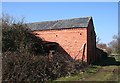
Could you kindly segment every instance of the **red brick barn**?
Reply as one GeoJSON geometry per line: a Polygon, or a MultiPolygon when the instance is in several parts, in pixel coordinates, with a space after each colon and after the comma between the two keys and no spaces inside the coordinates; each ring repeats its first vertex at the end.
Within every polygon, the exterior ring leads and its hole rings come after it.
{"type": "Polygon", "coordinates": [[[61,20],[54,21],[50,21],[42,22],[32,23],[31,22],[30,27],[33,31],[32,32],[37,36],[42,38],[46,41],[51,42],[55,42],[59,44],[73,59],[79,59],[83,60],[82,59],[88,63],[91,63],[95,61],[96,55],[96,34],[95,34],[93,22],[92,17],[84,17],[82,18],[77,18],[61,20]]]}

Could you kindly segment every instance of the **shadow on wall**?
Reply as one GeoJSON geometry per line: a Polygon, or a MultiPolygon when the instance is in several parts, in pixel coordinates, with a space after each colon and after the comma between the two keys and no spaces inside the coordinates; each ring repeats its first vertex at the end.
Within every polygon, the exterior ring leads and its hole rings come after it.
{"type": "Polygon", "coordinates": [[[119,66],[120,66],[120,61],[116,61],[116,59],[114,57],[110,56],[108,58],[108,54],[102,50],[98,48],[96,49],[97,61],[98,62],[93,63],[93,65],[106,66],[114,65],[119,66]]]}
{"type": "Polygon", "coordinates": [[[113,57],[108,57],[98,62],[94,63],[94,65],[105,66],[112,66],[110,65],[120,66],[120,61],[115,61],[117,60],[113,57]]]}
{"type": "Polygon", "coordinates": [[[61,59],[62,62],[62,60],[67,61],[73,61],[74,59],[61,47],[58,43],[54,42],[44,41],[45,47],[46,54],[47,52],[51,58],[54,57],[58,57],[55,59],[61,59]]]}

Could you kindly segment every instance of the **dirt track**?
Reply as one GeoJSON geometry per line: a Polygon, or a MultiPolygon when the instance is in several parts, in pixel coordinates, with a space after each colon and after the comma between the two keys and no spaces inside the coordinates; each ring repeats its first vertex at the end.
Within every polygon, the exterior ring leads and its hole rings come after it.
{"type": "Polygon", "coordinates": [[[120,74],[119,76],[120,70],[120,57],[114,56],[110,57],[107,57],[109,58],[103,61],[103,62],[99,64],[100,66],[101,64],[102,68],[100,68],[97,72],[92,75],[87,77],[83,80],[81,81],[118,81],[119,80],[120,82],[120,76],[119,78],[120,74]]]}

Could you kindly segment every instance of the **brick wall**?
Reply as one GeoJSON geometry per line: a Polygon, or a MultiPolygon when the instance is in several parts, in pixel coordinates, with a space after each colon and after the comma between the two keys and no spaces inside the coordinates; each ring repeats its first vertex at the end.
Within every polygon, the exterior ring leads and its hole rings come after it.
{"type": "Polygon", "coordinates": [[[87,48],[88,46],[87,53],[87,61],[89,64],[94,62],[96,59],[97,61],[96,56],[96,35],[94,29],[93,22],[91,18],[91,22],[90,20],[87,30],[87,37],[88,35],[87,40],[88,40],[87,45],[88,45],[87,48]]]}
{"type": "MultiPolygon", "coordinates": [[[[77,28],[75,29],[67,29],[53,30],[48,30],[38,31],[34,31],[32,32],[37,34],[35,35],[44,39],[43,40],[51,42],[56,42],[69,54],[72,58],[76,57],[74,56],[77,55],[80,49],[85,42],[87,45],[87,28],[77,28]]],[[[86,44],[85,55],[85,61],[87,61],[87,46],[86,44]]],[[[82,50],[81,50],[79,55],[78,55],[77,59],[81,59],[82,57],[82,50]]]]}

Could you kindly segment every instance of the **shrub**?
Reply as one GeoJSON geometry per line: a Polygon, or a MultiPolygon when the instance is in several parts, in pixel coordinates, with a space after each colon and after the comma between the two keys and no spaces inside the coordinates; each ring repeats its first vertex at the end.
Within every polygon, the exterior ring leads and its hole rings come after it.
{"type": "Polygon", "coordinates": [[[69,61],[65,61],[58,59],[57,60],[55,59],[56,57],[53,58],[53,61],[49,60],[49,57],[47,56],[35,56],[28,53],[29,54],[14,52],[7,52],[3,53],[3,74],[2,72],[3,76],[3,81],[32,81],[47,82],[49,80],[53,80],[59,77],[69,75],[75,74],[81,72],[79,71],[88,65],[86,63],[82,64],[81,63],[80,61],[72,61],[74,62],[69,61]]]}
{"type": "Polygon", "coordinates": [[[9,23],[10,19],[11,18],[9,17],[5,17],[7,18],[3,17],[2,24],[2,50],[3,52],[10,51],[14,52],[16,51],[23,52],[27,52],[35,54],[40,54],[38,53],[43,54],[44,52],[44,48],[42,47],[44,47],[42,43],[42,39],[37,37],[31,33],[29,27],[28,29],[27,25],[22,22],[14,23],[9,23]],[[8,18],[9,18],[9,20],[7,20],[8,18]]]}

